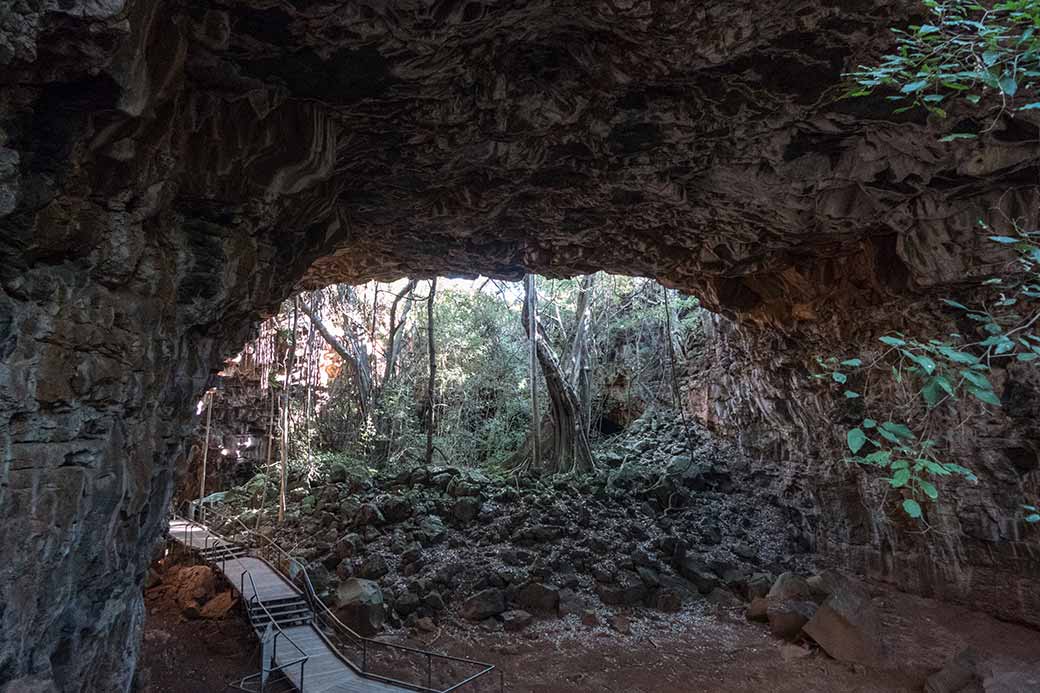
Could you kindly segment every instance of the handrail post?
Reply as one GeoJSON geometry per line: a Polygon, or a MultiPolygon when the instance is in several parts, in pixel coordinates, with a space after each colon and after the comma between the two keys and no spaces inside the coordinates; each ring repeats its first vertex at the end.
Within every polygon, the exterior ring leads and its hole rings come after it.
{"type": "Polygon", "coordinates": [[[300,666],[301,670],[300,675],[300,693],[304,693],[305,685],[305,665],[307,661],[306,657],[300,661],[300,666]]]}
{"type": "Polygon", "coordinates": [[[427,687],[432,689],[432,659],[431,654],[428,652],[426,653],[428,666],[427,687]]]}

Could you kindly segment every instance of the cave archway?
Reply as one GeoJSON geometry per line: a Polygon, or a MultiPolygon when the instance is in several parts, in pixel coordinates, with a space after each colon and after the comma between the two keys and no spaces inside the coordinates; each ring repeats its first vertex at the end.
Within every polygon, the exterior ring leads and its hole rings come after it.
{"type": "MultiPolygon", "coordinates": [[[[943,127],[917,112],[892,116],[883,100],[840,101],[840,72],[886,46],[889,25],[905,19],[911,3],[830,7],[811,2],[697,3],[568,4],[545,0],[520,6],[437,2],[398,12],[383,2],[323,8],[147,0],[130,5],[69,0],[58,8],[13,10],[18,29],[0,38],[0,383],[0,684],[89,691],[128,690],[143,615],[140,590],[193,424],[191,407],[225,356],[242,344],[255,322],[298,287],[440,273],[516,278],[528,270],[559,276],[599,270],[648,276],[699,295],[705,305],[723,316],[713,372],[690,385],[690,407],[703,421],[736,434],[751,454],[780,444],[793,458],[823,440],[814,426],[826,408],[797,382],[809,349],[860,343],[908,318],[888,307],[915,303],[983,272],[1000,257],[977,239],[976,221],[1037,209],[1026,182],[1037,178],[1036,148],[1000,124],[982,145],[936,142],[943,127]]],[[[1035,562],[958,575],[959,583],[1002,602],[1038,569],[1035,562]]],[[[818,531],[820,546],[847,565],[867,563],[875,545],[851,545],[840,516],[818,531]]],[[[851,480],[827,476],[823,491],[798,495],[837,509],[851,480]]],[[[930,549],[896,540],[906,569],[930,549]]],[[[1024,601],[1006,607],[1017,616],[1030,611],[1024,601]]],[[[778,474],[796,486],[792,464],[778,474]]]]}

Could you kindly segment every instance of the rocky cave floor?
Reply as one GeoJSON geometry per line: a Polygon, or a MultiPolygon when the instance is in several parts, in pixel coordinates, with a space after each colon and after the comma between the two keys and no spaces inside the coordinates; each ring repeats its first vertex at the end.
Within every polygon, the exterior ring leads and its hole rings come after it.
{"type": "MultiPolygon", "coordinates": [[[[509,691],[921,691],[927,682],[931,693],[978,690],[1015,692],[1040,691],[1040,632],[977,612],[816,569],[807,539],[790,520],[796,515],[783,503],[782,480],[765,476],[701,430],[688,450],[681,426],[668,416],[647,416],[597,452],[604,469],[593,477],[569,481],[493,479],[473,470],[416,467],[369,479],[340,467],[324,484],[294,488],[286,521],[278,529],[266,523],[274,509],[266,509],[260,530],[306,561],[317,590],[349,625],[380,638],[500,665],[509,691]],[[843,610],[853,623],[834,632],[843,610]],[[359,583],[371,588],[358,600],[359,583]]],[[[257,670],[256,645],[224,587],[204,568],[165,560],[150,577],[139,690],[156,693],[212,692],[257,670]]],[[[254,524],[259,486],[255,481],[228,492],[218,511],[254,524]]],[[[225,535],[237,535],[235,520],[219,528],[225,535]]]]}

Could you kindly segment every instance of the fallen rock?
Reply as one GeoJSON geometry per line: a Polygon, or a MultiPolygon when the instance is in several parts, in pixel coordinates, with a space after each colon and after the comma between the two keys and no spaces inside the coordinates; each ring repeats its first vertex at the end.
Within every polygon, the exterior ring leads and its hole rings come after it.
{"type": "Polygon", "coordinates": [[[700,559],[693,556],[687,556],[677,567],[680,574],[692,583],[701,594],[707,594],[719,584],[719,577],[700,559]]]}
{"type": "Polygon", "coordinates": [[[736,607],[742,605],[742,601],[729,590],[722,588],[714,588],[707,597],[707,600],[719,606],[726,607],[736,607]]]}
{"type": "Polygon", "coordinates": [[[224,619],[234,606],[236,601],[233,592],[229,590],[220,593],[205,603],[199,613],[202,619],[224,619]]]}
{"type": "Polygon", "coordinates": [[[813,596],[813,590],[805,579],[790,571],[780,574],[766,596],[770,601],[778,603],[786,600],[802,601],[811,600],[813,596]]]}
{"type": "Polygon", "coordinates": [[[542,583],[533,582],[527,584],[518,591],[515,597],[516,603],[527,608],[544,611],[555,611],[560,599],[559,590],[554,587],[548,586],[542,583]]]}
{"type": "Polygon", "coordinates": [[[790,600],[775,603],[770,599],[767,610],[767,616],[771,631],[774,635],[787,639],[791,639],[797,636],[814,615],[818,607],[815,602],[790,600]]]}
{"type": "Polygon", "coordinates": [[[371,580],[352,578],[340,584],[336,591],[337,613],[344,623],[362,635],[368,637],[376,634],[382,627],[385,620],[385,612],[383,594],[378,584],[371,580]]]}
{"type": "Polygon", "coordinates": [[[802,628],[830,656],[840,661],[869,665],[878,663],[882,657],[882,627],[876,611],[865,593],[847,586],[836,586],[835,590],[802,628]]]}
{"type": "Polygon", "coordinates": [[[361,578],[372,580],[377,580],[386,575],[390,571],[387,562],[382,556],[377,554],[365,560],[357,571],[357,576],[361,578]]]}
{"type": "Polygon", "coordinates": [[[631,635],[631,624],[629,618],[622,616],[610,616],[608,619],[608,624],[617,632],[624,635],[631,635]]]}
{"type": "Polygon", "coordinates": [[[763,597],[754,597],[746,610],[746,618],[750,621],[766,622],[768,619],[767,612],[769,604],[768,600],[763,597]]]}
{"type": "Polygon", "coordinates": [[[464,601],[461,607],[461,615],[468,620],[475,621],[481,621],[500,614],[506,610],[506,601],[504,593],[498,588],[490,588],[477,593],[464,601]]]}
{"type": "Polygon", "coordinates": [[[682,596],[677,590],[669,589],[660,589],[654,596],[654,607],[659,610],[664,612],[673,613],[679,611],[682,606],[682,596]]]}
{"type": "Polygon", "coordinates": [[[405,593],[394,602],[394,607],[398,614],[402,616],[406,616],[416,611],[420,606],[420,598],[414,593],[409,591],[405,593]]]}
{"type": "Polygon", "coordinates": [[[512,610],[501,613],[504,630],[512,632],[520,631],[529,626],[532,621],[532,615],[526,611],[522,610],[512,610]]]}
{"type": "Polygon", "coordinates": [[[746,585],[748,593],[748,597],[751,601],[759,597],[766,597],[772,587],[774,581],[771,575],[767,573],[754,573],[747,581],[746,585]]]}
{"type": "Polygon", "coordinates": [[[572,589],[561,589],[559,592],[558,613],[561,617],[573,614],[580,614],[586,609],[586,600],[572,589]]]}
{"type": "Polygon", "coordinates": [[[478,497],[460,497],[455,503],[452,510],[453,517],[460,522],[465,523],[471,522],[477,518],[480,511],[481,503],[478,497]]]}

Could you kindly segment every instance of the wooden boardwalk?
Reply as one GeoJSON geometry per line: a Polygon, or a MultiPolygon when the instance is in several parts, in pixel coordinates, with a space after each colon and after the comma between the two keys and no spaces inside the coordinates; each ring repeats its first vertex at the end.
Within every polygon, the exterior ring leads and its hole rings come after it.
{"type": "MultiPolygon", "coordinates": [[[[277,643],[275,662],[280,667],[301,658],[301,650],[307,657],[301,681],[301,668],[298,664],[288,666],[281,672],[296,689],[304,693],[399,693],[416,689],[395,686],[361,676],[312,624],[284,626],[277,643]]],[[[254,596],[261,603],[295,598],[304,599],[304,594],[262,559],[246,556],[240,556],[216,563],[237,591],[243,585],[243,597],[248,603],[254,596]]],[[[200,551],[217,546],[232,546],[200,524],[174,518],[170,524],[169,534],[172,539],[189,548],[200,551]]]]}

